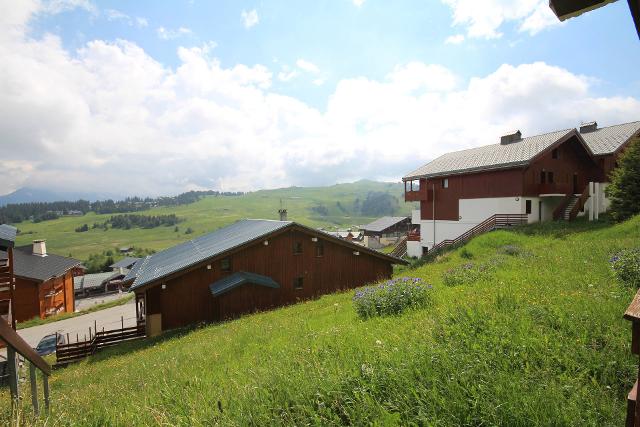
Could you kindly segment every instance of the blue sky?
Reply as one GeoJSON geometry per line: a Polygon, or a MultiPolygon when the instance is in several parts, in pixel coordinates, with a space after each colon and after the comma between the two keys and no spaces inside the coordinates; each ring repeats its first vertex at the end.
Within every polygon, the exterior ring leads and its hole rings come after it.
{"type": "Polygon", "coordinates": [[[74,152],[83,154],[92,168],[75,170],[54,182],[59,188],[76,190],[80,180],[98,188],[124,186],[132,191],[156,194],[192,188],[250,189],[288,185],[317,185],[363,178],[394,180],[445,151],[492,143],[502,130],[516,127],[530,133],[576,126],[583,120],[598,120],[603,124],[640,119],[640,44],[625,1],[617,2],[561,24],[549,11],[546,0],[410,0],[256,1],[155,1],[26,0],[23,10],[7,12],[0,24],[16,31],[1,40],[3,52],[11,54],[2,78],[8,91],[21,89],[26,95],[19,99],[6,93],[12,122],[0,126],[6,144],[21,145],[4,164],[9,184],[1,193],[23,186],[52,185],[51,176],[60,177],[50,160],[74,152]],[[159,177],[149,169],[128,167],[126,159],[116,155],[121,138],[128,138],[128,155],[147,155],[160,146],[162,155],[150,163],[165,163],[172,173],[159,177]],[[37,122],[37,132],[20,128],[37,122]]]}

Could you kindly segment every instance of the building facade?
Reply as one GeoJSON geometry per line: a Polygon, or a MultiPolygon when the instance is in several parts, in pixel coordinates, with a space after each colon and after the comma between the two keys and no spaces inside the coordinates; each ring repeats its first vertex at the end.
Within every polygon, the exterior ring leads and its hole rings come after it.
{"type": "Polygon", "coordinates": [[[528,223],[558,219],[571,219],[577,215],[589,215],[590,219],[595,219],[609,207],[605,192],[609,174],[616,165],[617,158],[628,144],[640,136],[640,121],[599,129],[594,121],[575,129],[569,129],[523,138],[519,131],[502,136],[499,143],[481,147],[445,154],[404,177],[406,201],[419,201],[420,209],[412,212],[412,223],[420,227],[419,238],[408,241],[407,254],[418,257],[430,248],[445,240],[452,240],[496,214],[525,215],[528,223]]]}
{"type": "Polygon", "coordinates": [[[154,335],[160,331],[199,322],[219,321],[236,317],[246,313],[274,308],[344,289],[348,289],[391,277],[393,264],[405,262],[290,221],[242,220],[207,235],[155,254],[138,261],[125,280],[133,281],[130,288],[136,295],[139,320],[146,323],[149,335],[154,335]]]}

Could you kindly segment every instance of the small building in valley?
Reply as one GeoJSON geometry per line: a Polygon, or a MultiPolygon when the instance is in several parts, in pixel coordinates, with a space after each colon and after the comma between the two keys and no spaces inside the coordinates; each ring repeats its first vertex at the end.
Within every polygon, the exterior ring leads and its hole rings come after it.
{"type": "Polygon", "coordinates": [[[149,336],[161,331],[203,321],[218,321],[236,317],[246,313],[281,306],[343,289],[347,289],[388,278],[392,275],[392,265],[404,261],[290,221],[258,220],[243,220],[192,240],[144,258],[136,263],[125,279],[131,283],[130,288],[136,295],[138,319],[146,323],[149,336]]]}
{"type": "MultiPolygon", "coordinates": [[[[13,293],[13,315],[17,321],[25,321],[35,317],[45,318],[52,315],[64,312],[73,312],[75,308],[73,277],[79,271],[80,261],[75,259],[47,253],[45,240],[35,240],[32,245],[13,248],[13,273],[15,280],[15,287],[13,293]]],[[[8,259],[8,252],[0,250],[0,259],[8,259]]],[[[0,300],[5,299],[9,294],[8,290],[0,293],[0,300]]]]}

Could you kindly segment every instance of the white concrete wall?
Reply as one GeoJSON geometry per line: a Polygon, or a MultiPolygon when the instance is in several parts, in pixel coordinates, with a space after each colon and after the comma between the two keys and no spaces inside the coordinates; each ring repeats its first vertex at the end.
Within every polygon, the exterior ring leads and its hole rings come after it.
{"type": "Polygon", "coordinates": [[[524,200],[520,197],[506,197],[504,198],[490,198],[468,199],[463,199],[459,200],[459,209],[460,221],[479,223],[491,216],[495,214],[520,214],[525,212],[524,207],[524,200]]]}
{"type": "Polygon", "coordinates": [[[414,241],[407,241],[407,255],[411,257],[413,257],[420,258],[423,254],[423,247],[421,243],[422,242],[414,241]]]}
{"type": "Polygon", "coordinates": [[[421,214],[419,209],[415,210],[412,210],[411,214],[412,224],[417,225],[419,225],[421,221],[421,214]]]}

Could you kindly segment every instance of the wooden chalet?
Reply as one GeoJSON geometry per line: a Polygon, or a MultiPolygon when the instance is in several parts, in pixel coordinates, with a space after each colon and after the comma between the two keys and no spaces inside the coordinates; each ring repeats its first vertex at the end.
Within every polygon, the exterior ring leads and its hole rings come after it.
{"type": "Polygon", "coordinates": [[[513,224],[561,219],[571,220],[580,215],[588,215],[590,220],[596,218],[610,206],[605,194],[609,173],[616,167],[618,157],[631,142],[640,138],[640,121],[601,128],[595,122],[583,124],[579,129],[568,129],[527,137],[516,131],[504,135],[494,144],[445,154],[405,176],[405,201],[419,201],[420,209],[412,213],[412,223],[419,226],[419,233],[407,242],[407,253],[411,256],[419,256],[443,242],[453,241],[476,227],[485,229],[491,226],[490,222],[496,217],[513,219],[513,224]]]}
{"type": "Polygon", "coordinates": [[[411,227],[411,217],[400,217],[384,216],[362,227],[364,234],[364,245],[373,249],[395,243],[400,237],[406,235],[409,231],[411,227]]]}
{"type": "Polygon", "coordinates": [[[146,323],[148,336],[155,335],[161,331],[203,321],[217,321],[237,317],[241,314],[285,305],[343,289],[348,289],[391,277],[393,264],[404,264],[404,261],[335,237],[323,232],[288,221],[258,220],[242,220],[193,240],[154,254],[138,261],[124,280],[132,282],[130,288],[136,295],[138,321],[146,323]]]}
{"type": "MultiPolygon", "coordinates": [[[[45,318],[51,315],[64,312],[74,312],[75,306],[73,276],[79,272],[80,261],[70,258],[47,253],[45,240],[35,240],[32,245],[14,248],[12,252],[14,261],[13,265],[14,283],[15,284],[12,297],[12,304],[13,314],[16,321],[25,321],[35,317],[45,318]]],[[[0,301],[9,297],[9,290],[0,292],[0,301]]],[[[0,259],[7,259],[9,251],[0,251],[0,259]]]]}
{"type": "Polygon", "coordinates": [[[0,227],[0,318],[7,323],[15,330],[15,318],[13,314],[12,300],[14,279],[13,272],[13,251],[17,229],[9,225],[1,224],[0,227]]]}

